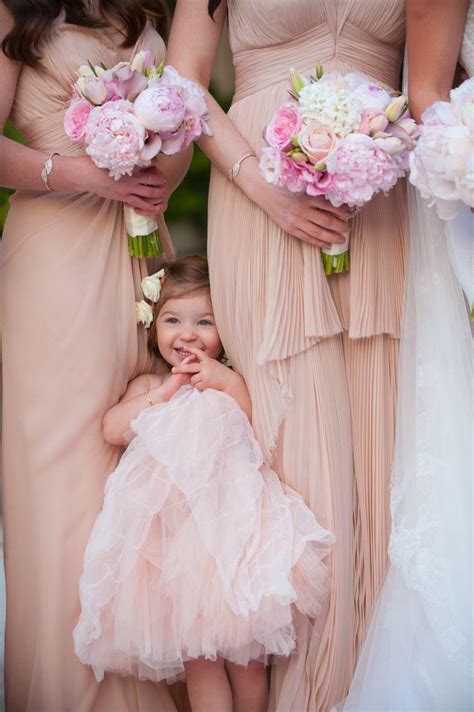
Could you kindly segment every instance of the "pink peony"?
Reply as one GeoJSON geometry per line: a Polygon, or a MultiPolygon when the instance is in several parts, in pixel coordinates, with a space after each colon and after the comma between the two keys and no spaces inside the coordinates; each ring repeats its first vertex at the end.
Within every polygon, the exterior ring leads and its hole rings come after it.
{"type": "Polygon", "coordinates": [[[317,164],[326,161],[329,156],[334,152],[337,144],[335,135],[333,132],[317,123],[312,122],[302,128],[298,136],[298,142],[301,149],[312,164],[317,164]]]}
{"type": "Polygon", "coordinates": [[[140,122],[134,114],[133,103],[123,100],[108,102],[101,107],[94,108],[90,115],[85,134],[86,152],[98,167],[108,169],[111,176],[117,180],[124,175],[132,175],[135,166],[145,166],[150,164],[142,155],[146,136],[145,130],[140,122]]]}
{"type": "Polygon", "coordinates": [[[172,132],[177,130],[184,119],[186,111],[184,102],[181,96],[176,89],[171,86],[164,85],[158,82],[143,91],[136,99],[134,105],[136,115],[146,129],[156,132],[172,132]]]}
{"type": "Polygon", "coordinates": [[[81,99],[77,101],[73,101],[65,113],[64,120],[64,128],[66,133],[71,140],[75,142],[79,141],[84,137],[87,123],[93,107],[86,99],[81,99]]]}
{"type": "Polygon", "coordinates": [[[270,123],[266,128],[263,136],[269,145],[285,150],[289,149],[291,145],[291,136],[297,134],[301,127],[302,122],[300,114],[296,105],[290,102],[286,102],[280,107],[274,115],[270,123]]]}
{"type": "Polygon", "coordinates": [[[420,191],[422,195],[436,203],[438,213],[442,219],[451,219],[456,215],[461,201],[474,208],[474,146],[473,131],[474,79],[473,77],[451,92],[451,102],[437,101],[422,115],[421,134],[416,147],[410,157],[410,180],[420,191]]]}
{"type": "Polygon", "coordinates": [[[361,206],[372,198],[374,194],[380,191],[388,192],[404,173],[399,164],[385,151],[377,146],[373,140],[362,134],[355,134],[346,138],[345,142],[330,157],[327,162],[327,169],[333,179],[333,185],[327,196],[331,203],[337,207],[345,203],[352,207],[361,206]]]}

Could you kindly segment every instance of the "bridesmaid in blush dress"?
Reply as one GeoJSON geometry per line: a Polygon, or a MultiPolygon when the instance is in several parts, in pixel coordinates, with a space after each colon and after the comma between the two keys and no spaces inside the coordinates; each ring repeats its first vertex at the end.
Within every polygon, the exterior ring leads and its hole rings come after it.
{"type": "MultiPolygon", "coordinates": [[[[79,581],[85,547],[93,523],[101,507],[105,480],[117,463],[122,450],[103,441],[102,417],[124,392],[130,379],[151,369],[144,330],[135,323],[135,303],[146,268],[144,261],[129,258],[121,201],[157,214],[164,211],[169,190],[157,168],[116,182],[104,171],[95,167],[79,145],[71,143],[64,132],[63,120],[78,67],[88,61],[110,65],[148,47],[159,62],[165,55],[164,43],[138,2],[119,2],[123,29],[115,31],[110,23],[92,19],[80,2],[0,2],[0,36],[17,38],[0,50],[1,104],[2,124],[9,116],[25,138],[25,147],[0,137],[0,184],[16,188],[4,232],[0,268],[1,287],[4,396],[3,490],[7,600],[6,645],[6,707],[11,712],[159,711],[176,709],[167,689],[111,675],[98,687],[92,672],[74,656],[72,631],[79,615],[79,581]],[[47,157],[54,152],[61,155],[54,156],[48,191],[40,176],[47,157]],[[38,62],[30,55],[34,37],[43,28],[38,62]],[[22,36],[28,46],[21,55],[22,36]]],[[[182,174],[190,157],[183,155],[161,166],[171,188],[182,174]]],[[[158,217],[167,256],[172,257],[172,248],[162,216],[158,217]]]]}
{"type": "Polygon", "coordinates": [[[254,156],[263,145],[262,130],[280,103],[287,97],[289,67],[309,74],[319,60],[327,71],[359,71],[398,89],[405,35],[405,0],[231,0],[208,3],[204,0],[178,0],[169,43],[169,62],[206,85],[223,23],[227,16],[236,77],[235,95],[227,118],[211,103],[211,122],[215,137],[199,142],[218,169],[212,174],[209,214],[209,251],[212,297],[218,326],[228,357],[247,382],[253,402],[254,427],[265,456],[284,481],[301,493],[322,524],[337,535],[332,559],[332,591],[327,609],[312,629],[299,629],[298,652],[288,663],[276,664],[272,675],[271,710],[326,712],[343,699],[387,565],[387,542],[390,525],[388,489],[393,452],[398,353],[403,296],[405,244],[405,185],[401,181],[388,196],[378,195],[351,223],[351,272],[325,278],[318,247],[337,240],[347,228],[347,215],[341,210],[334,213],[323,200],[290,194],[264,183],[254,156]],[[242,159],[240,170],[232,183],[225,174],[242,159]]]}

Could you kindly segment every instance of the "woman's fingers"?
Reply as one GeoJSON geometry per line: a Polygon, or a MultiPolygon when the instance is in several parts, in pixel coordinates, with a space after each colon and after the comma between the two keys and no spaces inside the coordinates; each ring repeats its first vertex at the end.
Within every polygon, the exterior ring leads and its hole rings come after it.
{"type": "Polygon", "coordinates": [[[153,167],[145,171],[141,171],[133,176],[134,179],[138,179],[138,182],[146,186],[160,186],[164,187],[168,183],[165,177],[157,168],[153,167]]]}
{"type": "Polygon", "coordinates": [[[348,233],[349,229],[349,224],[347,221],[343,220],[328,212],[312,208],[306,216],[309,221],[322,228],[340,235],[344,235],[348,233]]]}
{"type": "Polygon", "coordinates": [[[165,189],[157,187],[146,186],[141,184],[135,184],[127,187],[127,192],[134,194],[152,201],[163,201],[168,198],[168,193],[165,189]]]}
{"type": "Polygon", "coordinates": [[[335,207],[325,198],[319,196],[317,197],[308,196],[309,206],[331,213],[340,219],[345,220],[351,219],[355,213],[355,209],[345,205],[335,207]]]}
{"type": "Polygon", "coordinates": [[[302,230],[296,230],[291,234],[296,238],[313,246],[321,248],[325,247],[329,247],[329,243],[326,243],[313,237],[308,233],[307,233],[302,230]]]}
{"type": "Polygon", "coordinates": [[[152,203],[145,200],[136,195],[128,195],[122,198],[122,199],[125,204],[139,211],[149,214],[159,214],[162,212],[161,205],[156,206],[152,203]]]}
{"type": "MultiPolygon", "coordinates": [[[[339,233],[328,230],[315,223],[311,220],[304,220],[299,229],[313,241],[318,241],[324,245],[331,245],[335,243],[342,244],[344,241],[344,236],[339,233]]],[[[345,231],[347,233],[347,226],[345,231]]]]}

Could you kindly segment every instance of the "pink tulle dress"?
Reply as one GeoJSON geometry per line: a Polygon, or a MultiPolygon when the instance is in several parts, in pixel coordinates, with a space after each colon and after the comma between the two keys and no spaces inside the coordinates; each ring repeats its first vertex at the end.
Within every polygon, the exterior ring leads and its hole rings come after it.
{"type": "Polygon", "coordinates": [[[80,585],[81,614],[74,632],[75,651],[82,662],[91,665],[99,681],[106,671],[135,675],[142,679],[173,681],[184,678],[184,662],[200,657],[214,659],[218,656],[244,666],[251,660],[268,661],[269,656],[288,656],[297,645],[293,621],[294,607],[311,618],[317,617],[328,586],[328,573],[324,560],[334,541],[333,535],[321,527],[298,494],[283,485],[275,473],[263,465],[261,452],[248,420],[234,399],[211,388],[203,392],[184,385],[169,402],[145,409],[130,425],[135,436],[106,485],[104,503],[89,538],[80,585]]]}

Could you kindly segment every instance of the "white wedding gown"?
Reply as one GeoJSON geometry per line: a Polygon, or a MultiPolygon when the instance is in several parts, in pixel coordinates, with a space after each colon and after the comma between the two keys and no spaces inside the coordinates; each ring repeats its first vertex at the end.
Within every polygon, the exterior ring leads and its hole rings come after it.
{"type": "MultiPolygon", "coordinates": [[[[462,281],[469,290],[473,273],[465,270],[461,250],[465,250],[472,270],[473,215],[466,209],[452,225],[442,222],[413,187],[408,186],[410,245],[404,321],[400,358],[400,384],[395,458],[391,490],[392,530],[389,548],[391,565],[364,644],[348,697],[343,708],[345,712],[463,712],[474,709],[473,680],[473,580],[472,557],[473,534],[472,365],[472,340],[468,312],[462,289],[462,281]]],[[[463,65],[472,77],[474,8],[471,0],[462,57],[463,65]]]]}

